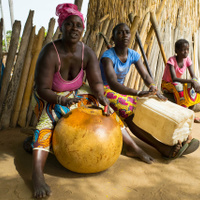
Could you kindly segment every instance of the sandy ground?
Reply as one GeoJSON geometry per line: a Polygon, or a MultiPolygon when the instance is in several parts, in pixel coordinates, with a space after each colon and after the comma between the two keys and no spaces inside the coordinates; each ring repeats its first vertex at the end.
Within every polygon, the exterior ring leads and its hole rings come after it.
{"type": "MultiPolygon", "coordinates": [[[[103,172],[95,174],[79,174],[71,172],[61,166],[53,155],[49,155],[45,170],[45,177],[47,182],[51,188],[53,193],[49,200],[116,200],[190,200],[200,200],[200,148],[195,152],[191,154],[172,161],[165,161],[157,151],[135,138],[135,141],[142,147],[152,156],[157,160],[151,165],[146,164],[138,160],[121,155],[115,164],[107,170],[103,172]]],[[[32,199],[31,168],[32,156],[24,151],[22,146],[24,139],[32,132],[28,129],[23,129],[18,128],[0,131],[0,200],[27,200],[32,199]]],[[[194,124],[193,129],[193,136],[200,139],[200,124],[194,124]]]]}

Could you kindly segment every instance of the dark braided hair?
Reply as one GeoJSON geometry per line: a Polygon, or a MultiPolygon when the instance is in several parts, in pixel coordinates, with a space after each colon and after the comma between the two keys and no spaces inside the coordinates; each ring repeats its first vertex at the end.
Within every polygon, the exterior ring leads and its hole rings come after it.
{"type": "Polygon", "coordinates": [[[176,41],[175,46],[175,52],[178,50],[180,50],[183,44],[188,44],[189,46],[189,42],[185,39],[180,39],[176,41]]]}

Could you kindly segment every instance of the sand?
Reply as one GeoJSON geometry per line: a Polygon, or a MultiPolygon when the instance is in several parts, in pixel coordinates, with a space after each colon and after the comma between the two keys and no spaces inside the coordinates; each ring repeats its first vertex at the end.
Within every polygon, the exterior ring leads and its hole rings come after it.
{"type": "MultiPolygon", "coordinates": [[[[172,161],[165,161],[158,152],[146,144],[134,137],[135,141],[157,161],[150,165],[136,159],[131,158],[121,155],[115,164],[107,170],[103,172],[95,174],[78,174],[70,171],[61,166],[53,155],[49,155],[45,168],[45,175],[46,181],[52,189],[52,196],[47,199],[52,200],[125,200],[196,200],[200,200],[200,148],[195,152],[191,154],[172,161]]],[[[27,200],[32,199],[31,169],[32,165],[32,155],[24,152],[22,145],[25,138],[33,132],[29,129],[14,128],[0,131],[0,200],[27,200]]],[[[200,124],[194,124],[192,133],[194,137],[200,139],[200,124]]]]}

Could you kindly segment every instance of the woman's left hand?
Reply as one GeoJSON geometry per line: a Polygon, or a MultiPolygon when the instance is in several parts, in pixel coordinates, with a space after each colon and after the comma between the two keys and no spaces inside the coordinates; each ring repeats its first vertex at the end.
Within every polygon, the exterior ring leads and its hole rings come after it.
{"type": "Polygon", "coordinates": [[[99,103],[103,105],[105,107],[104,109],[104,113],[107,117],[108,116],[111,114],[109,109],[109,105],[110,103],[108,99],[104,96],[99,96],[98,99],[99,103]]]}

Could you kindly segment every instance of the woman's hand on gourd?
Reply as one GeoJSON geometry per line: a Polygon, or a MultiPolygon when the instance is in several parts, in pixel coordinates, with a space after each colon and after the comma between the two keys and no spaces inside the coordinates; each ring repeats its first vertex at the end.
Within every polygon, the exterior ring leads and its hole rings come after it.
{"type": "Polygon", "coordinates": [[[64,106],[69,107],[72,105],[81,101],[81,98],[76,97],[74,98],[65,98],[65,101],[64,106]]]}
{"type": "Polygon", "coordinates": [[[104,113],[107,117],[108,116],[111,114],[109,109],[109,105],[110,103],[108,99],[104,96],[99,96],[98,99],[99,103],[103,105],[104,107],[104,113]]]}

